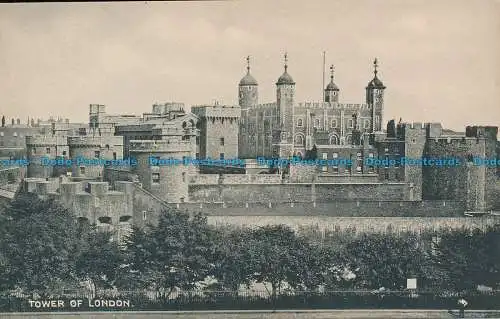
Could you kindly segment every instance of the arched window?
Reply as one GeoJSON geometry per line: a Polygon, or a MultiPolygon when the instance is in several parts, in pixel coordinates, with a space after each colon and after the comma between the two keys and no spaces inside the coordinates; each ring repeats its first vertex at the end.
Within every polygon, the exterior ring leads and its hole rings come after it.
{"type": "Polygon", "coordinates": [[[295,138],[295,144],[299,145],[303,145],[303,137],[301,135],[297,135],[295,138]]]}
{"type": "Polygon", "coordinates": [[[364,123],[364,128],[367,129],[370,127],[370,120],[365,120],[364,123]]]}
{"type": "Polygon", "coordinates": [[[318,127],[320,126],[320,120],[319,119],[315,119],[315,125],[313,126],[318,127]]]}
{"type": "Polygon", "coordinates": [[[337,135],[331,135],[329,139],[330,146],[331,145],[338,145],[339,143],[339,139],[337,135]]]}
{"type": "Polygon", "coordinates": [[[297,125],[298,127],[302,127],[303,125],[303,120],[302,119],[298,119],[297,121],[297,125]]]}
{"type": "Polygon", "coordinates": [[[347,135],[346,138],[346,144],[351,144],[352,140],[352,136],[351,135],[347,135]]]}

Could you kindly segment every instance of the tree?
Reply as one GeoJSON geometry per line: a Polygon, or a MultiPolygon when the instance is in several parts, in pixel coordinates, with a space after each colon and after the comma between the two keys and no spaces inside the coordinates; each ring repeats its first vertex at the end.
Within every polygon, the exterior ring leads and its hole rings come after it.
{"type": "Polygon", "coordinates": [[[461,291],[466,290],[475,290],[478,285],[485,285],[496,287],[500,281],[500,269],[498,248],[500,248],[500,230],[498,226],[488,228],[485,232],[479,229],[470,229],[464,228],[447,230],[440,235],[440,240],[434,243],[434,253],[431,257],[434,265],[441,272],[440,283],[443,288],[461,291]]]}
{"type": "Polygon", "coordinates": [[[124,257],[116,241],[112,241],[112,233],[98,231],[94,226],[88,231],[82,232],[82,246],[76,261],[76,266],[78,277],[84,280],[90,281],[92,285],[94,294],[97,288],[113,288],[115,281],[118,277],[120,268],[124,261],[124,257]]]}
{"type": "Polygon", "coordinates": [[[32,194],[20,193],[6,209],[6,218],[5,233],[2,248],[7,265],[6,277],[11,288],[17,287],[28,292],[44,294],[66,285],[74,286],[76,281],[75,268],[75,249],[79,244],[77,237],[77,227],[73,214],[52,200],[43,200],[32,194]]]}
{"type": "Polygon", "coordinates": [[[250,279],[258,283],[269,283],[272,289],[269,295],[275,300],[278,292],[285,282],[294,287],[298,287],[301,282],[300,274],[304,272],[302,263],[303,259],[299,257],[299,251],[304,248],[304,244],[289,227],[282,225],[269,225],[253,230],[250,237],[247,242],[247,255],[246,259],[251,263],[251,272],[250,279]]]}
{"type": "Polygon", "coordinates": [[[426,276],[422,274],[426,261],[425,256],[420,244],[420,240],[416,234],[408,233],[378,233],[368,234],[364,233],[357,239],[346,245],[345,252],[350,270],[359,268],[359,280],[364,282],[364,284],[371,288],[378,288],[383,287],[391,289],[400,289],[405,287],[407,278],[416,276],[421,278],[426,276]]]}
{"type": "Polygon", "coordinates": [[[158,293],[166,298],[177,288],[188,290],[193,288],[195,284],[203,280],[210,274],[214,267],[213,261],[214,251],[214,230],[207,225],[206,218],[199,213],[191,217],[187,214],[173,209],[162,211],[157,226],[151,226],[150,231],[142,231],[135,229],[127,246],[128,251],[131,256],[127,268],[128,275],[144,286],[156,289],[158,293]],[[161,293],[164,289],[168,290],[166,294],[161,293]]]}
{"type": "Polygon", "coordinates": [[[250,285],[251,267],[251,260],[246,259],[249,257],[247,250],[247,241],[250,237],[251,232],[247,229],[237,229],[225,232],[220,230],[217,234],[216,241],[215,256],[214,254],[215,266],[212,273],[217,280],[218,281],[216,285],[218,289],[234,291],[237,292],[241,284],[250,285]]]}

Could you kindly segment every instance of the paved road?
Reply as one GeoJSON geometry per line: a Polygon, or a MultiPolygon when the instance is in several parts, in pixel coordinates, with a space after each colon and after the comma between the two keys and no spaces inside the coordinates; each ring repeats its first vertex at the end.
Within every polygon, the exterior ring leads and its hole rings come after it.
{"type": "MultiPolygon", "coordinates": [[[[352,310],[329,310],[307,311],[278,311],[273,313],[268,311],[218,311],[178,312],[104,312],[70,313],[66,312],[38,313],[0,313],[0,318],[7,319],[21,319],[78,318],[102,319],[106,318],[121,319],[140,319],[144,318],[151,319],[171,319],[175,318],[180,319],[248,319],[323,319],[346,318],[350,319],[373,318],[387,319],[426,318],[458,318],[458,311],[451,314],[444,310],[366,310],[350,309],[352,310]]],[[[467,311],[464,318],[500,318],[500,311],[467,311]]]]}

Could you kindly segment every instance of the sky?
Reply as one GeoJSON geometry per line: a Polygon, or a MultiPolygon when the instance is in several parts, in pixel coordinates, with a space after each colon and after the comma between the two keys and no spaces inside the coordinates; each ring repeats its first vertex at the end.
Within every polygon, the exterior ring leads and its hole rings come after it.
{"type": "Polygon", "coordinates": [[[461,130],[467,125],[500,125],[500,0],[327,0],[323,1],[267,0],[198,2],[46,3],[0,4],[0,113],[8,118],[19,117],[24,122],[27,117],[47,118],[51,115],[68,118],[73,122],[87,122],[89,103],[105,104],[109,114],[140,114],[151,111],[152,103],[173,101],[183,102],[187,105],[209,104],[216,100],[223,104],[237,104],[237,84],[246,72],[246,56],[251,55],[251,72],[259,83],[259,103],[275,102],[275,82],[283,72],[283,53],[288,52],[289,71],[296,83],[296,102],[321,101],[322,95],[323,50],[326,54],[328,83],[328,65],[335,64],[335,81],[340,89],[340,103],[364,103],[365,86],[373,76],[372,62],[376,56],[379,61],[379,76],[386,86],[384,121],[401,118],[407,122],[441,122],[446,128],[461,130]]]}

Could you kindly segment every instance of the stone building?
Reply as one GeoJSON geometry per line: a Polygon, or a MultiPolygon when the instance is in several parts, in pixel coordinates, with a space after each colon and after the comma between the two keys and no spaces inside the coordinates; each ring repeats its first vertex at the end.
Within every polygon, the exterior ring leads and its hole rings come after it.
{"type": "Polygon", "coordinates": [[[364,104],[344,104],[339,101],[340,88],[336,85],[332,66],[329,84],[324,88],[324,101],[296,103],[295,98],[296,83],[288,72],[288,61],[285,55],[284,73],[276,81],[276,102],[259,104],[258,83],[251,73],[248,59],[247,72],[238,85],[239,106],[215,105],[194,106],[186,113],[184,103],[173,102],[153,104],[152,111],[141,116],[107,115],[104,105],[90,104],[88,126],[77,130],[51,129],[49,133],[27,137],[28,176],[38,179],[26,179],[28,189],[46,196],[54,196],[89,221],[119,227],[123,223],[143,224],[154,221],[160,208],[171,206],[218,215],[313,215],[342,216],[353,214],[376,216],[460,216],[466,211],[500,210],[498,166],[476,165],[475,158],[498,158],[497,127],[469,126],[463,133],[446,130],[438,123],[410,123],[390,121],[382,128],[385,86],[378,76],[378,62],[374,60],[374,76],[366,85],[364,104]],[[127,165],[72,165],[68,168],[45,166],[40,163],[42,156],[75,160],[79,156],[92,160],[133,160],[127,165]],[[223,168],[219,171],[201,171],[196,161],[207,158],[222,160],[234,158],[245,159],[246,167],[241,172],[223,168]],[[277,170],[255,163],[258,157],[269,159],[302,159],[315,148],[315,160],[329,164],[293,165],[277,170]],[[456,157],[462,165],[431,166],[400,163],[402,157],[410,159],[456,157]],[[71,175],[68,179],[52,187],[51,177],[71,175]]]}
{"type": "Polygon", "coordinates": [[[333,65],[331,69],[330,82],[324,90],[324,102],[306,102],[296,103],[295,98],[296,83],[288,72],[288,61],[285,53],[284,73],[276,81],[276,102],[259,104],[258,97],[258,83],[250,72],[250,63],[247,57],[247,73],[241,80],[238,87],[239,103],[241,108],[240,141],[240,156],[246,158],[254,158],[258,156],[277,157],[286,157],[294,155],[302,156],[315,145],[320,145],[324,148],[337,148],[350,147],[353,142],[353,131],[358,130],[360,134],[380,132],[383,119],[383,98],[386,87],[378,77],[378,61],[374,60],[374,77],[366,86],[365,104],[347,104],[339,103],[339,94],[340,90],[334,81],[333,65]]]}

